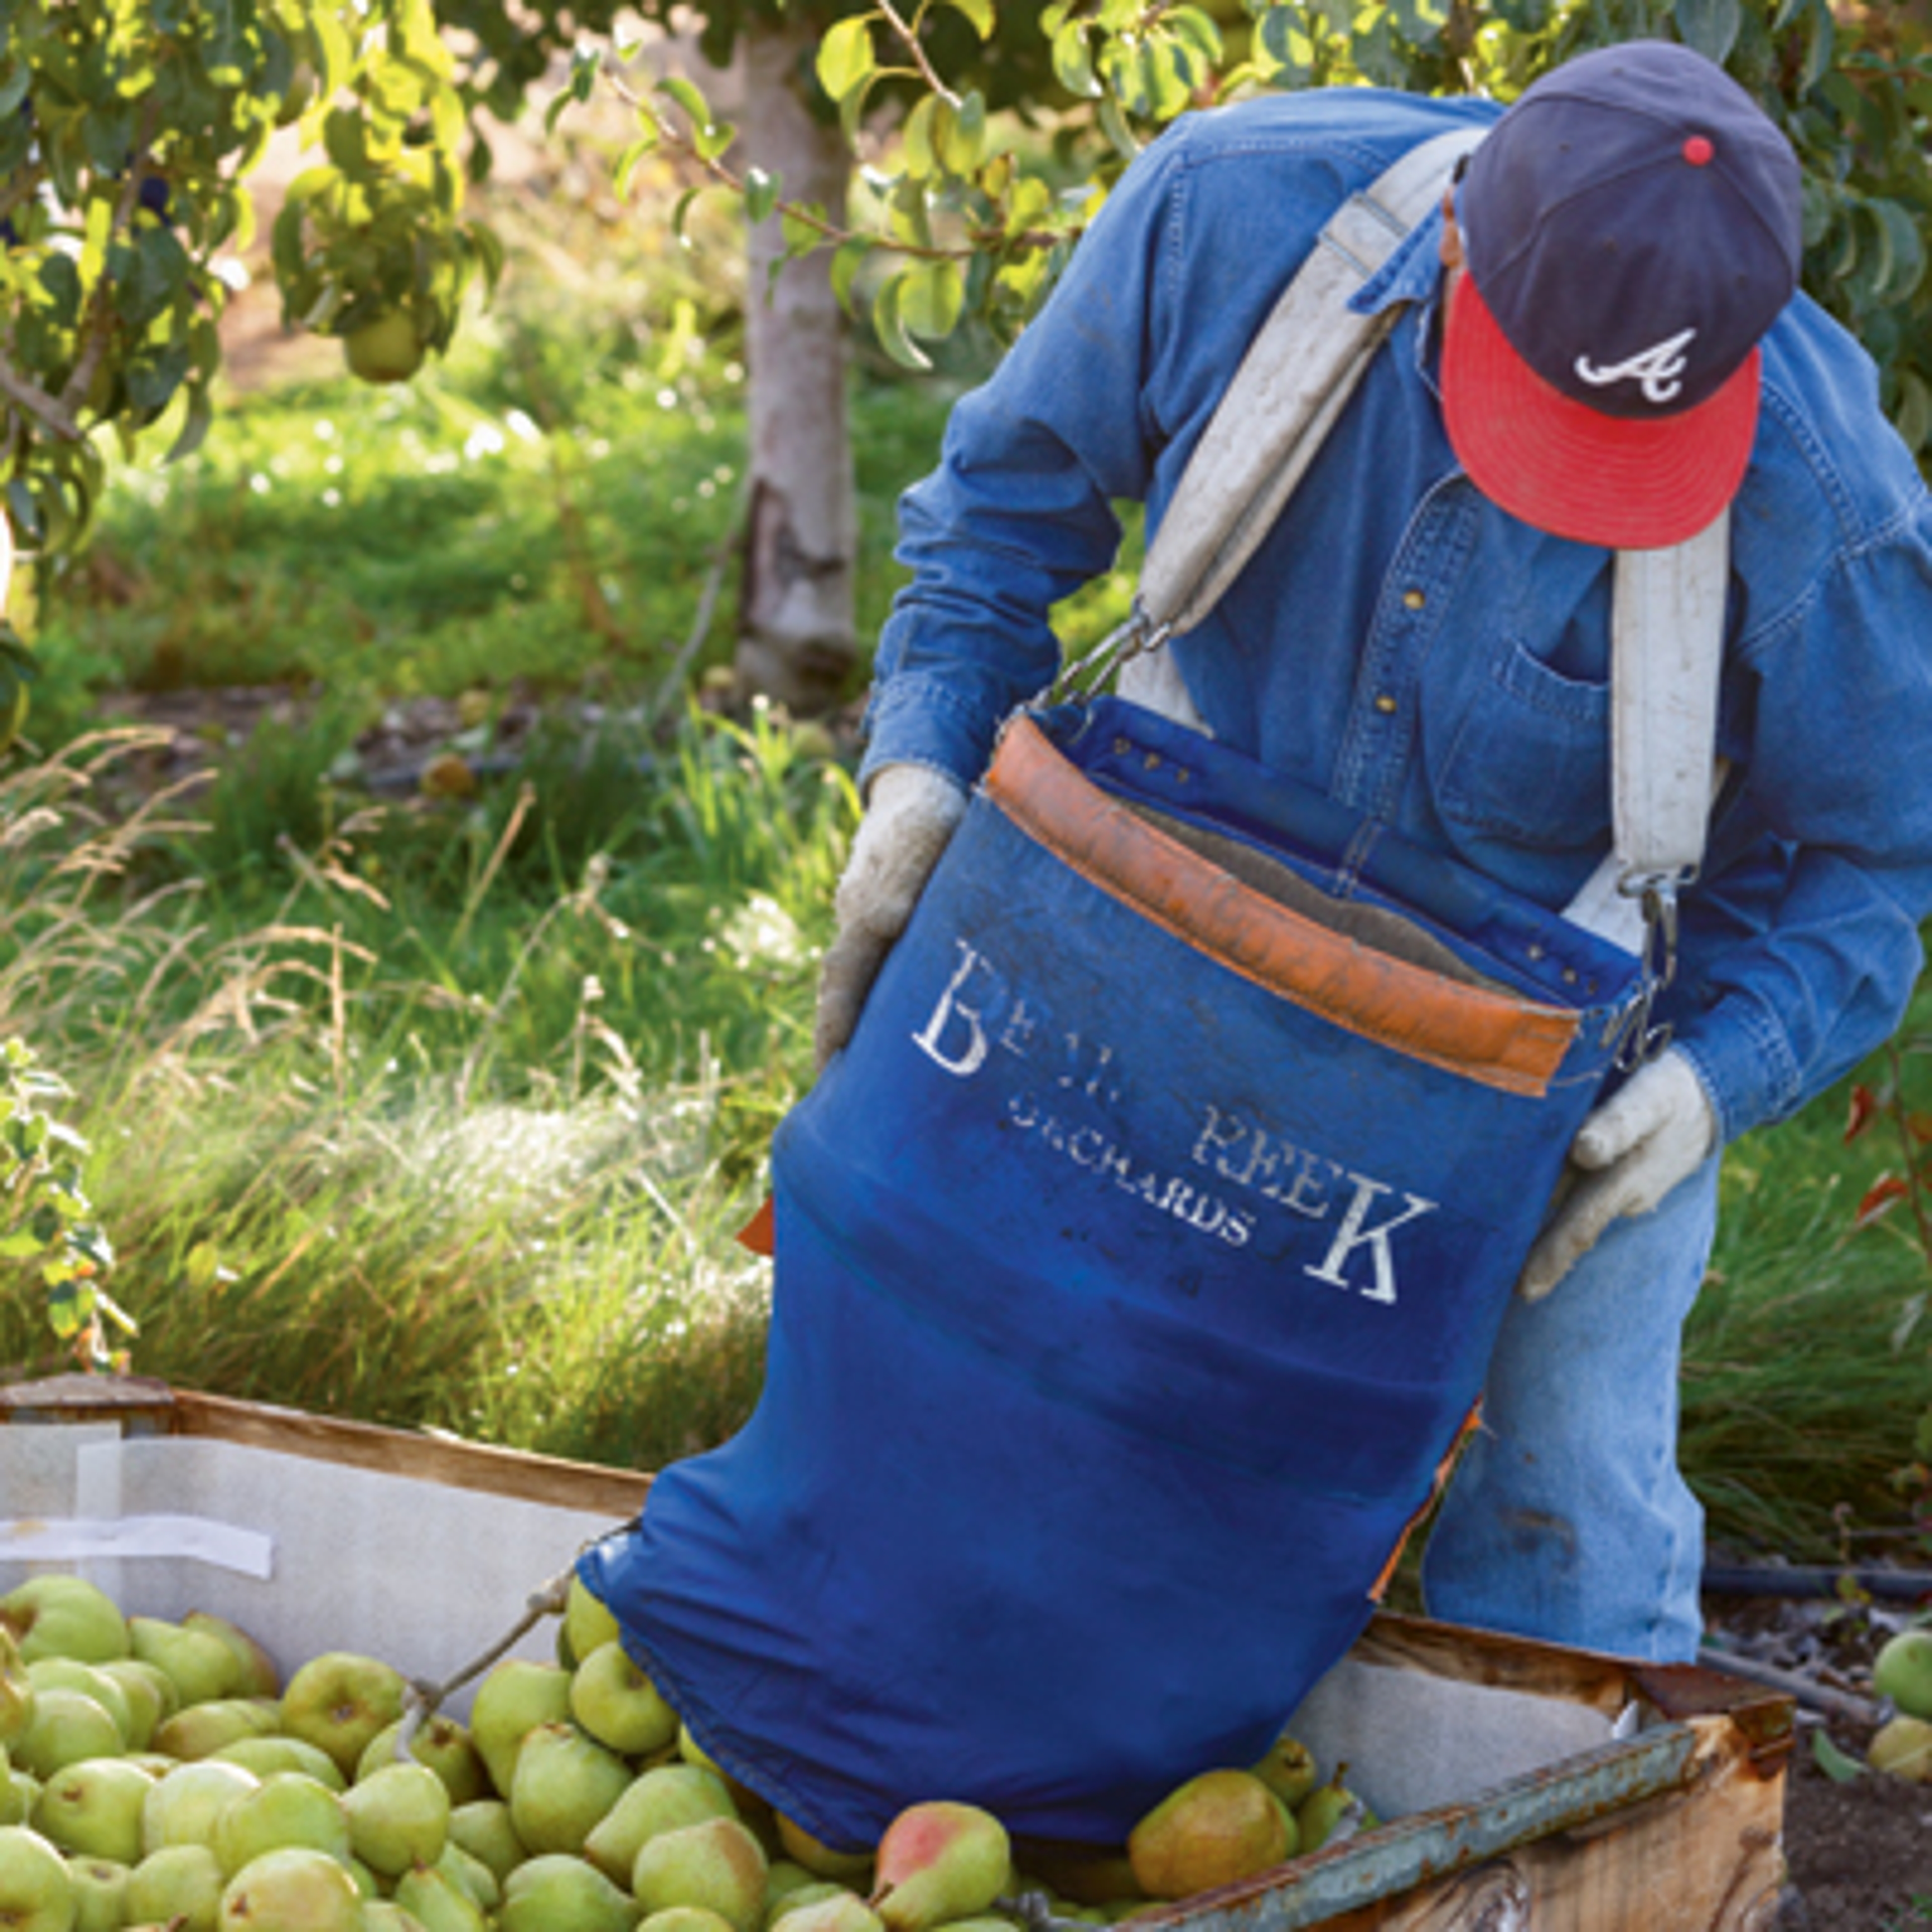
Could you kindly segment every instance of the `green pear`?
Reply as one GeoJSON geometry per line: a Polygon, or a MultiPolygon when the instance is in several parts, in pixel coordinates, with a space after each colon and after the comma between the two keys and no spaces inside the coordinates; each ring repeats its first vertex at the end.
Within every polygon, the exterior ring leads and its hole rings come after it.
{"type": "Polygon", "coordinates": [[[75,1906],[73,1932],[122,1932],[125,1923],[124,1895],[130,1874],[128,1866],[110,1859],[70,1856],[67,1861],[75,1906]]]}
{"type": "Polygon", "coordinates": [[[31,1821],[34,1828],[68,1855],[106,1860],[130,1867],[142,1856],[145,1798],[156,1786],[155,1778],[121,1758],[107,1757],[85,1760],[63,1767],[43,1784],[31,1821]]]}
{"type": "Polygon", "coordinates": [[[1154,1898],[1175,1900],[1252,1875],[1281,1863],[1293,1850],[1294,1822],[1262,1780],[1244,1769],[1212,1769],[1184,1782],[1144,1816],[1130,1833],[1127,1853],[1139,1889],[1154,1898]]]}
{"type": "Polygon", "coordinates": [[[629,1932],[639,1916],[627,1894],[584,1860],[564,1854],[538,1854],[509,1875],[496,1922],[498,1932],[629,1932]]]}
{"type": "Polygon", "coordinates": [[[26,1665],[10,1628],[0,1624],[0,1749],[4,1749],[26,1731],[32,1715],[34,1692],[26,1665]]]}
{"type": "Polygon", "coordinates": [[[976,1806],[947,1801],[930,1801],[910,1806],[895,1816],[880,1839],[875,1855],[875,1884],[868,1904],[890,1932],[926,1932],[928,1928],[983,1912],[1004,1888],[1011,1865],[1010,1841],[1000,1820],[976,1806]]]}
{"type": "Polygon", "coordinates": [[[483,1798],[453,1808],[449,1823],[449,1840],[488,1866],[500,1886],[510,1872],[530,1855],[517,1836],[507,1803],[500,1798],[483,1798]]]}
{"type": "Polygon", "coordinates": [[[680,1720],[676,1746],[676,1755],[685,1762],[710,1771],[724,1781],[742,1816],[748,1817],[764,1805],[764,1801],[728,1772],[703,1746],[686,1724],[680,1720]]]}
{"type": "Polygon", "coordinates": [[[239,1669],[237,1695],[278,1698],[282,1689],[280,1672],[266,1650],[253,1636],[229,1620],[211,1612],[196,1610],[188,1612],[181,1620],[184,1628],[213,1636],[224,1644],[236,1657],[239,1669]]]}
{"type": "Polygon", "coordinates": [[[242,1766],[212,1759],[182,1762],[159,1778],[145,1796],[142,1816],[142,1846],[145,1855],[152,1856],[166,1847],[184,1844],[210,1846],[215,1818],[230,1803],[258,1787],[261,1780],[242,1766]]]}
{"type": "MultiPolygon", "coordinates": [[[[439,1714],[430,1717],[416,1729],[410,1742],[410,1756],[433,1770],[446,1785],[453,1807],[490,1796],[489,1774],[466,1727],[456,1720],[439,1714]]],[[[376,1734],[358,1761],[354,1778],[358,1782],[383,1762],[396,1762],[395,1745],[406,1720],[400,1720],[376,1734]]]]}
{"type": "Polygon", "coordinates": [[[1292,1814],[1314,1789],[1320,1778],[1315,1757],[1306,1746],[1289,1734],[1284,1733],[1276,1739],[1262,1760],[1248,1768],[1267,1785],[1292,1814]]]}
{"type": "Polygon", "coordinates": [[[127,1748],[134,1718],[126,1692],[119,1682],[100,1667],[62,1657],[38,1660],[26,1667],[37,1698],[46,1690],[60,1688],[78,1691],[99,1704],[113,1720],[127,1748]]]}
{"type": "Polygon", "coordinates": [[[1298,1852],[1311,1853],[1330,1841],[1337,1841],[1372,1825],[1375,1821],[1360,1799],[1346,1783],[1346,1762],[1338,1765],[1332,1778],[1312,1790],[1294,1812],[1294,1820],[1298,1835],[1298,1852]]]}
{"type": "Polygon", "coordinates": [[[348,1651],[327,1652],[302,1664],[289,1679],[280,1701],[280,1729],[325,1750],[334,1759],[346,1778],[352,1780],[357,1762],[373,1737],[402,1717],[407,1684],[400,1672],[380,1660],[348,1651]]]}
{"type": "Polygon", "coordinates": [[[518,1754],[508,1798],[512,1820],[518,1836],[532,1853],[581,1853],[588,1834],[611,1809],[632,1780],[626,1762],[566,1721],[540,1724],[526,1736],[518,1754]]]}
{"type": "Polygon", "coordinates": [[[208,1841],[226,1876],[232,1879],[250,1862],[272,1851],[297,1847],[316,1850],[345,1864],[352,1849],[344,1798],[301,1772],[272,1772],[252,1790],[241,1794],[216,1813],[208,1841]]]}
{"type": "Polygon", "coordinates": [[[151,1741],[152,1748],[184,1761],[205,1758],[244,1737],[272,1735],[278,1729],[278,1718],[272,1704],[254,1699],[222,1699],[183,1708],[162,1721],[151,1741]]]}
{"type": "MultiPolygon", "coordinates": [[[[877,1913],[855,1894],[841,1888],[832,1895],[800,1904],[782,1914],[788,1932],[880,1932],[884,1923],[877,1913]]],[[[1010,1922],[1002,1922],[1006,1932],[1012,1932],[1010,1922]]]]}
{"type": "Polygon", "coordinates": [[[1901,1630],[1887,1639],[1876,1655],[1871,1673],[1871,1689],[1875,1697],[1888,1698],[1902,1714],[1921,1720],[1932,1720],[1932,1628],[1916,1627],[1901,1630]]]}
{"type": "Polygon", "coordinates": [[[415,1864],[434,1864],[444,1850],[452,1808],[448,1789],[434,1769],[417,1762],[391,1761],[358,1780],[337,1801],[346,1820],[353,1852],[381,1877],[396,1878],[415,1864]]]}
{"type": "Polygon", "coordinates": [[[172,1682],[155,1667],[133,1658],[112,1660],[93,1668],[119,1688],[128,1714],[123,1733],[130,1753],[146,1751],[160,1724],[178,1708],[178,1696],[172,1682]]]}
{"type": "Polygon", "coordinates": [[[40,1834],[26,1827],[0,1827],[0,1924],[11,1932],[71,1932],[75,1904],[73,1881],[62,1854],[40,1834]]]}
{"type": "Polygon", "coordinates": [[[130,1874],[123,1906],[130,1924],[151,1920],[166,1924],[180,1921],[182,1932],[215,1932],[220,1900],[224,1882],[218,1862],[207,1846],[199,1843],[167,1845],[142,1858],[130,1874]]]}
{"type": "Polygon", "coordinates": [[[92,1758],[118,1756],[124,1748],[124,1740],[112,1715],[95,1699],[80,1691],[62,1687],[35,1692],[33,1717],[26,1730],[9,1749],[13,1762],[43,1782],[68,1765],[92,1758]]]}
{"type": "Polygon", "coordinates": [[[738,1932],[755,1932],[762,1919],[766,1870],[766,1856],[752,1832],[736,1818],[712,1818],[657,1834],[646,1840],[638,1852],[632,1874],[631,1891],[644,1914],[682,1905],[698,1906],[718,1913],[738,1932]]]}
{"type": "Polygon", "coordinates": [[[808,1874],[806,1882],[775,1892],[768,1872],[764,1922],[767,1929],[794,1911],[840,1898],[859,1898],[850,1887],[832,1880],[811,1879],[808,1874]]]}
{"type": "Polygon", "coordinates": [[[50,1573],[32,1577],[0,1598],[0,1621],[17,1640],[22,1658],[29,1663],[47,1656],[62,1656],[88,1663],[98,1663],[131,1654],[124,1618],[112,1599],[93,1584],[73,1575],[50,1573]]]}
{"type": "Polygon", "coordinates": [[[445,1873],[434,1866],[418,1865],[412,1868],[397,1880],[392,1894],[394,1901],[420,1922],[425,1932],[484,1932],[488,1922],[482,1909],[445,1873]]]}
{"type": "Polygon", "coordinates": [[[285,1734],[246,1736],[224,1745],[210,1754],[210,1760],[230,1762],[244,1767],[260,1778],[274,1771],[300,1771],[338,1792],[346,1789],[348,1781],[332,1757],[318,1747],[285,1734]]]}
{"type": "Polygon", "coordinates": [[[451,1840],[446,1841],[434,1866],[464,1892],[488,1915],[500,1903],[502,1886],[490,1866],[451,1840]]]}
{"type": "Polygon", "coordinates": [[[421,1920],[392,1900],[380,1898],[365,1899],[363,1904],[363,1932],[424,1932],[421,1920]]]}
{"type": "Polygon", "coordinates": [[[1932,1722],[1901,1714],[1884,1722],[1874,1735],[1868,1749],[1868,1761],[1874,1769],[1915,1782],[1932,1784],[1932,1722]]]}
{"type": "Polygon", "coordinates": [[[250,1862],[231,1877],[221,1896],[217,1916],[217,1932],[362,1932],[363,1921],[361,1897],[345,1865],[325,1852],[298,1846],[270,1851],[250,1862]]]}
{"type": "Polygon", "coordinates": [[[768,1857],[766,1888],[766,1900],[768,1918],[772,1906],[806,1887],[821,1883],[808,1869],[780,1852],[768,1857]]]}
{"type": "Polygon", "coordinates": [[[615,1883],[628,1885],[638,1852],[650,1838],[662,1832],[712,1818],[736,1816],[735,1808],[724,1784],[715,1774],[692,1765],[665,1764],[642,1773],[628,1785],[587,1835],[582,1846],[582,1854],[615,1883]]]}
{"type": "Polygon", "coordinates": [[[0,1775],[0,1826],[27,1824],[38,1796],[40,1782],[22,1769],[10,1767],[0,1775]]]}
{"type": "Polygon", "coordinates": [[[652,1913],[639,1921],[638,1932],[731,1932],[729,1923],[715,1912],[698,1907],[676,1906],[652,1913]]]}
{"type": "Polygon", "coordinates": [[[159,1668],[174,1683],[183,1707],[241,1694],[242,1670],[239,1659],[227,1646],[212,1635],[164,1619],[136,1615],[126,1620],[133,1655],[159,1668]]]}
{"type": "Polygon", "coordinates": [[[675,1742],[681,1721],[649,1677],[626,1653],[620,1642],[613,1640],[591,1652],[578,1665],[572,1678],[570,1697],[571,1714],[590,1736],[611,1749],[626,1756],[644,1757],[675,1742]]]}
{"type": "Polygon", "coordinates": [[[826,1845],[782,1812],[776,1819],[779,1841],[787,1856],[818,1876],[836,1881],[862,1885],[869,1889],[874,1858],[872,1851],[840,1851],[826,1845]]]}
{"type": "Polygon", "coordinates": [[[579,1575],[573,1573],[568,1587],[561,1630],[569,1667],[574,1667],[604,1644],[618,1639],[621,1630],[616,1616],[589,1589],[579,1575]]]}
{"type": "Polygon", "coordinates": [[[478,1684],[472,1703],[468,1725],[472,1740],[482,1757],[496,1796],[508,1800],[511,1792],[516,1761],[524,1738],[537,1726],[568,1718],[570,1673],[560,1666],[518,1658],[506,1658],[496,1664],[478,1684]]]}

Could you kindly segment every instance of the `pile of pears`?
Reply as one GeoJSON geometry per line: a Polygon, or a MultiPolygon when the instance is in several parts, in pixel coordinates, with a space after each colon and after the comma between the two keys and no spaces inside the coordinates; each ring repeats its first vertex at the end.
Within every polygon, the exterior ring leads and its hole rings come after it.
{"type": "Polygon", "coordinates": [[[1342,1774],[1322,1783],[1307,1752],[1286,1738],[1258,1766],[1209,1772],[1180,1786],[1116,1848],[1015,1846],[998,1818],[973,1805],[939,1799],[911,1804],[864,1853],[828,1848],[722,1772],[622,1648],[610,1613],[573,1580],[553,1664],[515,1658],[498,1661],[477,1684],[468,1723],[410,1711],[406,1679],[385,1661],[344,1650],[311,1658],[283,1682],[262,1646],[227,1619],[196,1610],[176,1622],[128,1615],[85,1579],[47,1573],[0,1596],[0,1925],[10,1932],[1013,1932],[1013,1900],[1032,1892],[1057,1916],[1106,1923],[1276,1866],[1365,1820],[1342,1774]]]}
{"type": "Polygon", "coordinates": [[[1870,1740],[1867,1758],[1873,1768],[1921,1784],[1932,1784],[1932,1628],[1912,1625],[1889,1636],[1874,1658],[1870,1685],[1876,1696],[1891,1700],[1895,1712],[1882,1724],[1870,1740]]]}

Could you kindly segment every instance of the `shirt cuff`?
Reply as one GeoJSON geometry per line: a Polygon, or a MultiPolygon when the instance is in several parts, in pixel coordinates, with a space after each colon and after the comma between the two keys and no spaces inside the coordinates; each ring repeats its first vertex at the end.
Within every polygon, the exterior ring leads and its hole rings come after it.
{"type": "Polygon", "coordinates": [[[1720,1144],[1726,1144],[1754,1128],[1783,1118],[1797,1110],[1804,1096],[1801,1072],[1787,1034],[1770,1010],[1750,994],[1733,992],[1693,1023],[1682,1026],[1672,1042],[1691,1064],[1716,1111],[1720,1144]]]}
{"type": "Polygon", "coordinates": [[[866,746],[858,776],[862,794],[878,770],[892,764],[914,764],[944,772],[969,791],[983,775],[1005,713],[992,704],[957,689],[950,679],[903,672],[873,693],[865,718],[866,746]]]}

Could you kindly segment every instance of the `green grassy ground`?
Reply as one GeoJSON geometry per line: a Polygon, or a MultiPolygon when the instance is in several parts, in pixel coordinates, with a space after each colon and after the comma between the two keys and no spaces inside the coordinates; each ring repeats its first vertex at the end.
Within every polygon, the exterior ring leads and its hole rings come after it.
{"type": "MultiPolygon", "coordinates": [[[[650,1466],[721,1438],[745,1414],[760,1382],[766,1277],[733,1237],[761,1195],[768,1136],[808,1078],[811,987],[856,804],[844,768],[774,712],[730,724],[671,705],[649,720],[736,514],[744,424],[725,294],[644,271],[553,301],[528,271],[446,366],[394,392],[334,382],[270,389],[227,412],[206,456],[174,472],[129,470],[112,494],[96,562],[71,572],[46,604],[32,755],[0,783],[0,1030],[25,1036],[74,1084],[74,1120],[93,1144],[92,1192],[121,1254],[112,1285],[140,1322],[135,1366],[189,1384],[571,1455],[650,1466]],[[513,697],[599,699],[605,727],[560,732],[476,797],[372,801],[342,776],[344,751],[390,701],[420,693],[459,700],[481,749],[513,697]],[[124,737],[66,751],[115,690],[269,682],[303,694],[302,724],[264,730],[205,792],[136,808],[143,748],[124,737]]],[[[1844,1146],[1843,1091],[1732,1152],[1714,1274],[1692,1324],[1684,1380],[1686,1461],[1723,1538],[1817,1558],[1875,1546],[1910,1526],[1916,1426],[1928,1405],[1923,1256],[1903,1210],[1854,1234],[1853,1208],[1895,1148],[1880,1132],[1844,1146]]],[[[854,397],[868,628],[890,599],[891,502],[932,460],[953,386],[863,376],[854,397]]],[[[28,1276],[0,1300],[0,1362],[46,1365],[50,1343],[28,1276]]],[[[1116,580],[1076,620],[1090,629],[1120,598],[1116,580]]],[[[726,650],[728,605],[693,672],[726,650]]]]}

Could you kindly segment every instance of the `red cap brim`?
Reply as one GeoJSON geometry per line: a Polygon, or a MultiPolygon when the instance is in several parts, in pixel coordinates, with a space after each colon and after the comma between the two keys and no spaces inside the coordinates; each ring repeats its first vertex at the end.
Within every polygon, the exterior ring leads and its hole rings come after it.
{"type": "Polygon", "coordinates": [[[1638,419],[1612,416],[1571,400],[1546,382],[1511,347],[1466,271],[1456,278],[1445,329],[1441,376],[1447,430],[1459,461],[1484,496],[1531,526],[1569,539],[1616,548],[1660,548],[1684,540],[1706,528],[1732,500],[1743,478],[1754,440],[1760,394],[1760,352],[1754,349],[1724,385],[1699,405],[1662,418],[1638,419]]]}

